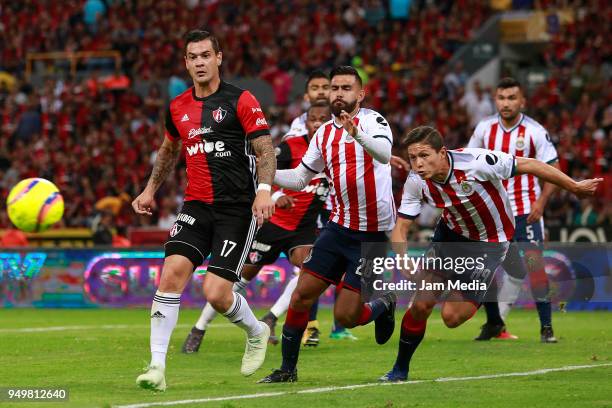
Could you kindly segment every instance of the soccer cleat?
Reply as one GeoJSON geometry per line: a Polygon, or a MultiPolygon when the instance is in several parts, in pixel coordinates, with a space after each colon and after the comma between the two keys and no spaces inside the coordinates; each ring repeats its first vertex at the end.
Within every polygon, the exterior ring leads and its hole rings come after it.
{"type": "Polygon", "coordinates": [[[501,324],[495,325],[486,323],[481,326],[481,331],[478,337],[473,340],[482,341],[487,341],[497,337],[501,335],[505,330],[505,325],[501,324]]]}
{"type": "Polygon", "coordinates": [[[554,335],[554,334],[553,330],[551,326],[543,326],[541,330],[541,342],[544,343],[557,343],[558,341],[554,335]]]}
{"type": "Polygon", "coordinates": [[[182,347],[182,353],[189,354],[198,352],[204,336],[206,330],[200,330],[195,327],[193,327],[187,337],[182,347]]]}
{"type": "Polygon", "coordinates": [[[304,346],[313,347],[317,347],[319,343],[320,339],[320,332],[317,328],[311,327],[313,328],[308,329],[308,338],[307,336],[305,343],[304,341],[304,346]]]}
{"type": "Polygon", "coordinates": [[[315,329],[318,333],[319,331],[319,324],[317,320],[313,320],[308,322],[307,327],[303,334],[302,339],[301,338],[302,345],[306,345],[307,342],[310,337],[314,332],[315,329]]]}
{"type": "Polygon", "coordinates": [[[260,325],[263,329],[261,334],[252,337],[248,337],[246,343],[245,352],[243,356],[241,370],[241,374],[245,376],[251,376],[256,370],[260,368],[264,361],[266,356],[266,352],[269,336],[270,338],[270,329],[266,323],[259,321],[260,325]]]}
{"type": "Polygon", "coordinates": [[[278,338],[275,334],[275,329],[276,323],[278,319],[277,318],[273,313],[269,312],[260,320],[262,321],[268,325],[270,329],[270,335],[269,340],[268,340],[270,344],[277,345],[279,342],[278,338]]]}
{"type": "Polygon", "coordinates": [[[348,329],[344,328],[344,329],[336,331],[332,331],[329,336],[330,339],[339,340],[358,340],[358,338],[351,333],[348,329]]]}
{"type": "Polygon", "coordinates": [[[386,292],[381,298],[385,303],[387,310],[375,319],[375,339],[378,344],[385,344],[393,334],[395,326],[395,318],[394,314],[396,308],[397,298],[394,292],[386,292]]]}
{"type": "Polygon", "coordinates": [[[290,372],[284,371],[280,369],[275,369],[271,374],[258,381],[258,383],[272,383],[293,382],[297,382],[298,379],[297,374],[297,368],[290,372]]]}
{"type": "Polygon", "coordinates": [[[164,367],[158,366],[149,366],[144,374],[138,376],[136,381],[137,385],[144,389],[147,389],[155,391],[166,391],[166,385],[164,371],[164,367]]]}
{"type": "Polygon", "coordinates": [[[403,373],[399,371],[394,368],[381,377],[379,378],[379,382],[396,382],[407,381],[408,376],[407,373],[403,373]]]}
{"type": "Polygon", "coordinates": [[[510,333],[509,333],[505,328],[499,335],[495,337],[496,339],[503,340],[515,340],[519,337],[510,333]]]}

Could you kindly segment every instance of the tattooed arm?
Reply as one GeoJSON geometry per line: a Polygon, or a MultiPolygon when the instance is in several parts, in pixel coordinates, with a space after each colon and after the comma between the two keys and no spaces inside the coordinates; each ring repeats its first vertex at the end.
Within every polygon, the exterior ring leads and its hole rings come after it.
{"type": "Polygon", "coordinates": [[[171,172],[175,166],[181,150],[179,141],[172,141],[166,136],[158,152],[152,173],[144,190],[132,203],[134,211],[138,214],[152,215],[152,209],[154,205],[154,197],[155,193],[171,172]]]}
{"type": "Polygon", "coordinates": [[[270,188],[273,182],[276,169],[276,158],[270,135],[262,135],[250,141],[258,160],[257,167],[259,185],[257,190],[257,194],[252,206],[253,214],[257,219],[259,227],[274,214],[275,205],[271,198],[270,188]]]}

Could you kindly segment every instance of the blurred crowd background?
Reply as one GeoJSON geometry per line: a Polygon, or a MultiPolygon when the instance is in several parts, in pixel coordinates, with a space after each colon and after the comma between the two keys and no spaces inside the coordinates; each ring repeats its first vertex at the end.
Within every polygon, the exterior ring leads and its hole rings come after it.
{"type": "MultiPolygon", "coordinates": [[[[465,146],[477,121],[495,112],[491,87],[472,81],[461,62],[450,59],[492,15],[501,10],[531,10],[558,8],[571,9],[573,22],[560,25],[532,63],[545,68],[545,78],[527,91],[527,113],[546,127],[559,152],[561,169],[576,179],[610,174],[612,129],[611,42],[612,7],[608,1],[383,1],[379,0],[323,2],[311,1],[118,0],[0,1],[0,188],[4,197],[19,179],[42,176],[58,184],[67,205],[61,227],[91,227],[93,223],[105,223],[121,232],[132,226],[171,227],[186,183],[183,162],[159,192],[155,217],[135,217],[129,204],[146,183],[162,139],[163,118],[169,99],[191,86],[182,60],[182,34],[193,27],[208,27],[219,37],[224,55],[222,74],[225,79],[257,78],[268,83],[273,94],[265,111],[277,144],[293,118],[304,112],[303,79],[314,68],[328,70],[339,63],[357,66],[366,84],[366,105],[383,113],[393,128],[396,143],[412,127],[429,124],[439,128],[451,148],[465,146]],[[121,57],[118,65],[85,58],[75,64],[80,75],[69,75],[58,62],[33,64],[38,81],[28,79],[27,53],[97,51],[116,50],[121,57]]],[[[611,225],[612,217],[610,182],[596,198],[581,200],[558,192],[547,206],[546,225],[611,225]]],[[[0,206],[0,228],[10,227],[2,202],[0,206]]],[[[398,197],[405,174],[395,172],[398,197]]],[[[434,217],[423,217],[422,224],[431,223],[434,217]]]]}

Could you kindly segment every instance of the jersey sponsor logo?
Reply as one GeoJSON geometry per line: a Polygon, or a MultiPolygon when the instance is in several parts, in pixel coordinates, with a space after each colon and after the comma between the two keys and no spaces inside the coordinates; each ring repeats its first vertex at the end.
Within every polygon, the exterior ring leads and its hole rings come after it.
{"type": "Polygon", "coordinates": [[[257,107],[252,107],[251,110],[252,108],[252,113],[262,112],[261,108],[257,107]]]}
{"type": "Polygon", "coordinates": [[[179,213],[178,217],[177,215],[177,221],[181,221],[186,223],[193,226],[196,220],[195,218],[187,214],[182,213],[179,213]]]}
{"type": "Polygon", "coordinates": [[[259,242],[254,240],[252,244],[252,250],[257,251],[268,252],[272,247],[271,245],[259,242]]]}
{"type": "Polygon", "coordinates": [[[222,141],[210,142],[203,140],[202,141],[190,146],[186,146],[187,154],[191,156],[198,154],[206,154],[214,152],[214,157],[227,157],[231,156],[231,151],[227,151],[225,148],[225,143],[222,141]]]}
{"type": "Polygon", "coordinates": [[[265,118],[257,118],[256,121],[256,126],[267,126],[267,123],[265,118]]]}
{"type": "Polygon", "coordinates": [[[197,129],[193,128],[189,131],[188,135],[188,139],[191,139],[199,135],[211,133],[213,133],[213,131],[211,127],[204,127],[197,129]]]}
{"type": "Polygon", "coordinates": [[[187,114],[186,114],[182,117],[181,122],[185,122],[190,120],[187,114]]]}
{"type": "Polygon", "coordinates": [[[227,111],[223,109],[219,106],[216,110],[212,111],[212,115],[214,120],[218,123],[221,123],[224,119],[226,117],[227,111]]]}
{"type": "Polygon", "coordinates": [[[182,229],[182,225],[175,223],[171,229],[170,232],[170,237],[175,237],[182,229]]]}

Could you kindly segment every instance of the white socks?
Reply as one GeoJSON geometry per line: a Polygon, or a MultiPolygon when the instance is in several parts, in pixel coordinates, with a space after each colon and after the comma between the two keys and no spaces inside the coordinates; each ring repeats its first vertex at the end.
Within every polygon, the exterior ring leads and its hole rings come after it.
{"type": "Polygon", "coordinates": [[[506,273],[504,277],[503,285],[499,292],[498,297],[498,301],[499,305],[500,315],[504,321],[509,313],[512,305],[518,297],[522,288],[523,279],[518,279],[513,277],[506,273]]]}
{"type": "Polygon", "coordinates": [[[150,346],[152,356],[151,365],[165,367],[166,356],[170,338],[178,319],[180,304],[180,294],[172,293],[168,293],[157,291],[154,297],[151,308],[151,323],[150,346]]]}
{"type": "MultiPolygon", "coordinates": [[[[208,302],[204,307],[198,320],[195,325],[196,328],[200,330],[206,330],[208,325],[215,318],[217,314],[216,310],[208,302]]],[[[232,290],[235,292],[245,289],[248,285],[250,281],[243,278],[238,282],[234,282],[232,290]]]]}
{"type": "Polygon", "coordinates": [[[299,276],[296,275],[289,281],[280,297],[276,302],[271,308],[270,311],[274,316],[278,318],[284,314],[288,310],[292,294],[295,289],[296,288],[299,276]]]}
{"type": "Polygon", "coordinates": [[[244,329],[249,337],[260,335],[263,329],[253,313],[244,297],[238,293],[233,292],[234,299],[232,304],[228,310],[223,315],[227,317],[229,321],[244,329]]]}
{"type": "Polygon", "coordinates": [[[216,317],[217,313],[210,303],[207,303],[204,307],[198,320],[195,325],[196,328],[200,330],[205,330],[210,322],[216,317]]]}

